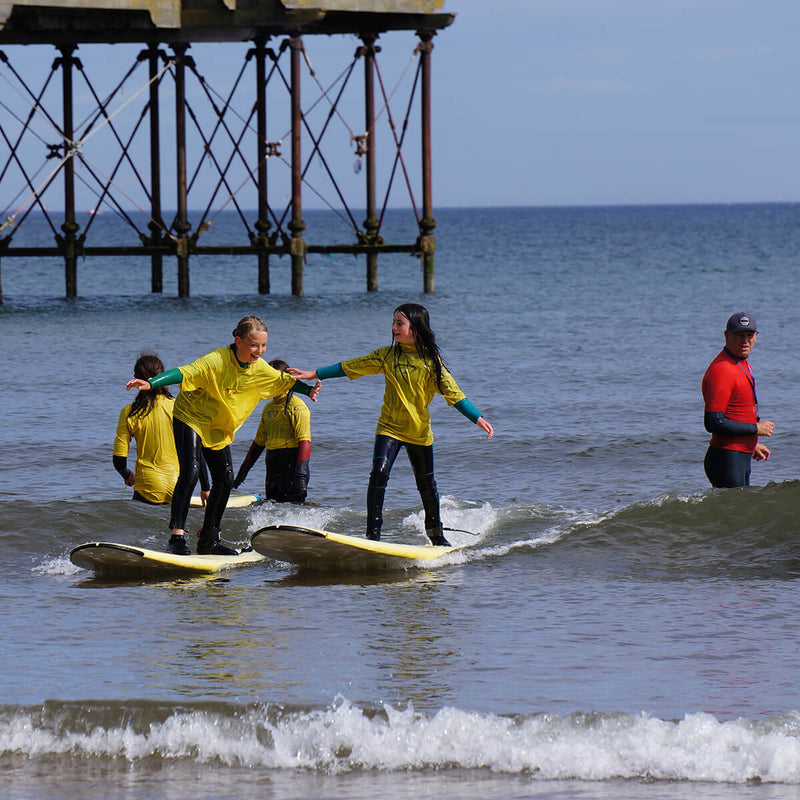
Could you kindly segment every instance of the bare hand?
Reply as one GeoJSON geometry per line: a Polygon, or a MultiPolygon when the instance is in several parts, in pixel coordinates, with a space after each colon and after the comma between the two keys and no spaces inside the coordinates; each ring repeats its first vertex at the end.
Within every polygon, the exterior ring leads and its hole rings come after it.
{"type": "Polygon", "coordinates": [[[773,422],[766,420],[757,422],[757,434],[761,436],[771,436],[774,430],[775,426],[773,422]]]}
{"type": "Polygon", "coordinates": [[[286,372],[290,374],[294,377],[300,380],[307,381],[312,380],[318,377],[315,371],[302,370],[295,368],[290,367],[286,369],[286,372]]]}
{"type": "Polygon", "coordinates": [[[309,394],[310,399],[314,402],[317,402],[317,397],[321,389],[322,382],[318,379],[315,384],[310,391],[309,394]]]}
{"type": "Polygon", "coordinates": [[[492,438],[493,434],[493,427],[485,418],[481,416],[477,421],[477,425],[483,430],[487,433],[487,440],[492,438]]]}
{"type": "Polygon", "coordinates": [[[135,483],[135,475],[133,471],[129,471],[127,476],[124,480],[126,486],[133,486],[135,483]]]}
{"type": "Polygon", "coordinates": [[[764,445],[760,443],[756,445],[753,455],[753,460],[756,461],[768,460],[770,456],[770,450],[764,445]]]}
{"type": "Polygon", "coordinates": [[[147,391],[151,389],[149,381],[137,378],[133,378],[126,383],[126,390],[130,391],[133,387],[141,391],[147,391]]]}
{"type": "Polygon", "coordinates": [[[207,501],[210,494],[210,490],[201,490],[200,495],[201,503],[202,507],[206,508],[207,501]]]}

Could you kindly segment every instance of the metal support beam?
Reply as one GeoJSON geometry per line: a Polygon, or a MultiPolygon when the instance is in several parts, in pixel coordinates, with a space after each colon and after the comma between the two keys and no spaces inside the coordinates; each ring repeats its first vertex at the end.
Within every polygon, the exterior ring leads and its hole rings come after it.
{"type": "Polygon", "coordinates": [[[77,260],[78,252],[76,235],[79,228],[75,216],[74,130],[73,125],[73,66],[77,63],[72,55],[76,47],[72,45],[65,45],[59,48],[62,55],[58,60],[62,71],[62,94],[63,116],[62,128],[63,138],[64,174],[64,221],[61,228],[64,233],[61,243],[64,257],[65,271],[66,297],[71,298],[77,297],[77,260]]]}
{"type": "Polygon", "coordinates": [[[421,77],[422,193],[422,218],[419,223],[420,237],[419,242],[423,268],[424,293],[431,293],[435,291],[434,268],[435,238],[433,234],[436,224],[433,218],[431,138],[431,53],[433,49],[432,39],[435,31],[419,31],[418,35],[420,39],[421,77]]]}
{"type": "Polygon", "coordinates": [[[173,227],[177,236],[178,297],[189,297],[190,292],[189,269],[189,240],[188,233],[191,227],[188,221],[187,194],[186,135],[186,105],[185,82],[186,51],[190,45],[184,44],[177,44],[172,46],[175,54],[175,122],[176,148],[177,212],[173,227]]]}
{"type": "MultiPolygon", "coordinates": [[[[149,98],[151,198],[151,221],[147,224],[151,234],[151,244],[163,244],[165,227],[162,216],[160,162],[160,117],[158,71],[159,52],[157,43],[153,43],[148,46],[147,54],[149,69],[149,98]]],[[[159,254],[151,254],[151,293],[163,293],[163,256],[159,254]]]]}
{"type": "Polygon", "coordinates": [[[302,124],[301,95],[301,55],[303,48],[302,37],[293,35],[289,40],[291,60],[291,174],[292,196],[292,218],[288,225],[291,235],[291,272],[292,295],[303,296],[303,272],[306,250],[303,232],[306,226],[302,218],[302,175],[303,171],[301,142],[302,124]]]}
{"type": "MultiPolygon", "coordinates": [[[[365,142],[366,180],[366,218],[364,222],[367,243],[375,243],[379,227],[376,202],[376,151],[374,86],[375,54],[380,50],[374,46],[377,37],[373,35],[365,35],[361,37],[364,45],[361,49],[364,60],[364,89],[366,138],[365,142]]],[[[373,292],[378,291],[378,253],[368,253],[366,257],[366,290],[373,292]]]]}
{"type": "Polygon", "coordinates": [[[258,294],[270,294],[269,251],[268,253],[270,222],[268,216],[267,122],[266,73],[266,42],[262,39],[256,41],[252,52],[256,60],[256,105],[257,127],[257,150],[256,154],[258,203],[258,218],[255,225],[257,232],[256,244],[258,248],[258,294]]]}

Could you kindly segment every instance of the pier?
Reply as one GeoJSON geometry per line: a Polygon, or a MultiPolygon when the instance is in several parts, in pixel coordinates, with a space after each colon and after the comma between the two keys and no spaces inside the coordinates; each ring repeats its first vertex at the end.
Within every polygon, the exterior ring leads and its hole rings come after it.
{"type": "Polygon", "coordinates": [[[378,291],[378,263],[382,254],[402,253],[419,258],[424,292],[434,292],[435,221],[433,212],[431,146],[431,79],[434,36],[453,22],[455,15],[442,12],[442,0],[0,0],[0,264],[7,258],[56,257],[63,262],[66,297],[78,297],[78,260],[91,257],[143,257],[150,262],[151,292],[162,292],[165,259],[175,259],[179,297],[190,296],[190,266],[193,255],[249,256],[257,266],[257,293],[270,293],[270,263],[285,257],[291,271],[291,294],[303,296],[303,272],[309,256],[342,253],[364,256],[366,291],[378,291]],[[308,196],[340,217],[346,236],[323,243],[303,218],[303,204],[308,196]],[[222,211],[234,211],[241,224],[241,239],[209,244],[208,233],[222,211]],[[93,234],[101,213],[123,219],[130,238],[123,245],[93,234]],[[16,243],[29,220],[44,218],[52,232],[53,244],[16,243]],[[392,47],[406,47],[408,57],[401,75],[383,74],[381,51],[391,39],[392,47]],[[385,237],[384,215],[397,204],[409,210],[408,231],[385,237]],[[33,50],[37,57],[35,74],[25,68],[33,50]],[[317,50],[322,51],[326,75],[316,65],[317,50]],[[130,53],[129,63],[120,68],[118,53],[130,53]],[[331,50],[343,55],[333,68],[331,50]],[[113,44],[115,59],[103,59],[113,44]],[[224,70],[216,58],[224,51],[224,70]]]}

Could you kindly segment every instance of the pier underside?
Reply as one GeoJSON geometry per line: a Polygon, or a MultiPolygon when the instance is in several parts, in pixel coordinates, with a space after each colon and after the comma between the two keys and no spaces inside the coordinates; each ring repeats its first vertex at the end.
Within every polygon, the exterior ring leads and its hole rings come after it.
{"type": "Polygon", "coordinates": [[[431,56],[434,36],[455,18],[441,11],[442,0],[130,0],[63,0],[45,5],[27,0],[0,0],[0,106],[0,259],[54,257],[64,261],[66,296],[77,296],[77,263],[83,257],[144,256],[150,261],[151,291],[162,292],[164,258],[176,260],[179,296],[190,294],[189,268],[192,255],[249,256],[258,262],[257,292],[270,292],[270,258],[286,256],[291,270],[293,294],[303,295],[303,268],[312,254],[350,253],[366,257],[366,289],[377,291],[379,255],[405,252],[421,259],[424,292],[433,291],[434,229],[431,168],[431,56]],[[316,206],[329,209],[341,222],[347,236],[323,242],[303,217],[303,201],[310,193],[316,206]],[[227,242],[209,242],[209,231],[221,212],[235,212],[241,231],[227,242]],[[25,225],[34,219],[45,219],[52,232],[52,245],[25,241],[25,225]],[[400,208],[408,209],[408,234],[393,228],[389,242],[385,230],[386,212],[400,208]],[[129,240],[101,234],[100,214],[124,221],[129,240]]]}

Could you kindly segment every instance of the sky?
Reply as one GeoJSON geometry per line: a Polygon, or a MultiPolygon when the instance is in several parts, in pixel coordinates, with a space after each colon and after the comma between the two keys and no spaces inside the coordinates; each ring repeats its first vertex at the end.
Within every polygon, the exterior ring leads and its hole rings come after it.
{"type": "MultiPolygon", "coordinates": [[[[435,37],[433,56],[433,153],[434,207],[793,202],[800,199],[800,51],[800,0],[446,0],[444,10],[457,14],[455,23],[435,37]]],[[[223,91],[234,83],[247,44],[193,45],[190,53],[223,91]]],[[[356,175],[351,137],[363,120],[363,98],[355,91],[350,103],[352,129],[331,133],[341,150],[330,161],[341,173],[344,190],[363,202],[363,175],[356,175]]],[[[307,37],[307,48],[320,75],[336,74],[360,42],[354,37],[307,37]]],[[[140,47],[106,46],[78,48],[89,74],[124,75],[140,47]]],[[[412,31],[380,37],[385,75],[404,70],[417,40],[412,31]]],[[[50,68],[53,48],[20,47],[4,49],[27,70],[50,68]]],[[[84,147],[86,157],[102,162],[100,151],[107,146],[106,175],[114,167],[113,143],[106,131],[84,147]]],[[[26,115],[25,101],[2,85],[0,91],[2,102],[20,102],[16,114],[26,115]]],[[[90,113],[92,98],[79,86],[78,113],[90,113]]],[[[288,126],[273,111],[271,139],[288,126]]],[[[304,201],[307,208],[320,207],[317,196],[309,190],[304,201]]],[[[285,202],[289,188],[277,185],[274,197],[285,202]]],[[[42,160],[43,147],[36,141],[35,159],[42,160]]],[[[52,141],[53,133],[41,128],[41,139],[52,141]]],[[[412,157],[409,168],[414,177],[420,173],[412,157]]],[[[124,164],[117,180],[124,183],[124,164]]]]}
{"type": "Polygon", "coordinates": [[[435,203],[443,205],[564,205],[760,202],[796,201],[800,196],[800,2],[795,0],[448,0],[445,8],[458,14],[455,24],[435,38],[435,203]]]}

